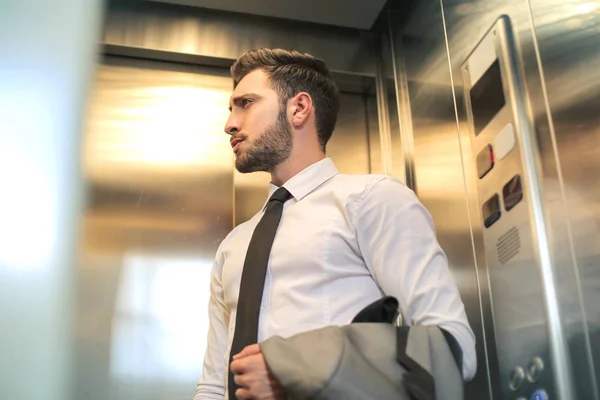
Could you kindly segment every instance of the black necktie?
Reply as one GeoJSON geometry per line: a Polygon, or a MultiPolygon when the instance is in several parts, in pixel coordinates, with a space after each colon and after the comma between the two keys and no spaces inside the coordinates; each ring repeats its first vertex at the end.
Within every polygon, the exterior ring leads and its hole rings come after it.
{"type": "MultiPolygon", "coordinates": [[[[230,353],[229,362],[231,363],[233,356],[249,345],[257,343],[259,317],[267,266],[273,242],[281,217],[284,203],[293,196],[282,186],[270,198],[263,216],[256,227],[249,244],[243,268],[238,299],[237,312],[234,336],[230,353]]],[[[234,381],[234,376],[228,365],[229,381],[228,387],[230,400],[236,400],[235,392],[237,387],[234,381]]]]}

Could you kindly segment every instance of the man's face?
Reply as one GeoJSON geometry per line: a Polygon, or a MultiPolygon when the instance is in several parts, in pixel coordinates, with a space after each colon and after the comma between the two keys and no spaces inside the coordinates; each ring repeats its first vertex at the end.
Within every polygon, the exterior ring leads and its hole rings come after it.
{"type": "Polygon", "coordinates": [[[274,167],[287,160],[291,152],[293,143],[292,130],[286,115],[286,107],[280,105],[277,93],[269,86],[267,74],[261,70],[255,70],[244,77],[239,83],[233,93],[230,102],[231,113],[225,127],[225,132],[231,135],[230,139],[233,150],[236,155],[235,166],[238,171],[244,173],[259,171],[271,171],[274,167]]]}

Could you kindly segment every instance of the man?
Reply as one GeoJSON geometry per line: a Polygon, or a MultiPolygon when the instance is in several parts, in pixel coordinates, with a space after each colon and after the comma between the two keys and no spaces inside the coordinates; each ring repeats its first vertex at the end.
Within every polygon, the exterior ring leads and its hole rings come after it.
{"type": "Polygon", "coordinates": [[[397,297],[405,325],[436,325],[450,333],[459,344],[463,355],[463,376],[468,380],[474,375],[476,367],[474,336],[469,326],[458,290],[448,268],[445,255],[437,242],[431,217],[412,192],[398,180],[382,175],[341,175],[324,152],[335,126],[339,105],[339,92],[324,62],[310,55],[276,49],[261,49],[247,52],[238,59],[231,69],[235,87],[230,104],[231,113],[224,129],[231,139],[237,170],[243,173],[266,171],[271,174],[270,196],[279,198],[270,201],[250,220],[236,227],[222,242],[217,252],[212,274],[209,310],[210,326],[203,371],[195,395],[195,400],[232,398],[249,399],[284,399],[284,391],[268,368],[257,344],[275,335],[286,337],[327,326],[348,324],[362,308],[385,295],[397,297]],[[249,303],[257,303],[254,321],[249,303]],[[263,226],[271,223],[273,240],[263,226]]]}

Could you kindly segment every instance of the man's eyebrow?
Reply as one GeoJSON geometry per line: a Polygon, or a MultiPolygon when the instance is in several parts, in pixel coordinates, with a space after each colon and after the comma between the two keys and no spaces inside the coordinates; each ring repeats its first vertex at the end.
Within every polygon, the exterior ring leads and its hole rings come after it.
{"type": "MultiPolygon", "coordinates": [[[[240,106],[243,99],[250,97],[258,98],[262,97],[261,96],[255,93],[244,93],[244,94],[236,96],[231,98],[230,104],[234,104],[235,105],[240,106]]],[[[232,106],[230,105],[229,108],[230,113],[232,110],[232,106]]]]}

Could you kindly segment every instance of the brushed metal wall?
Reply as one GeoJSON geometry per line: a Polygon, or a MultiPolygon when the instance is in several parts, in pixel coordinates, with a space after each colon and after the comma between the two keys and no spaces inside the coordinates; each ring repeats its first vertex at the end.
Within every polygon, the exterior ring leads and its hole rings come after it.
{"type": "MultiPolygon", "coordinates": [[[[334,136],[329,146],[329,154],[336,161],[342,173],[380,173],[384,171],[383,146],[380,138],[379,121],[383,114],[378,110],[375,81],[381,62],[377,57],[379,53],[373,42],[373,35],[366,31],[240,14],[151,2],[132,3],[111,1],[108,8],[103,38],[104,50],[106,54],[227,67],[244,51],[260,47],[280,47],[305,51],[324,59],[333,72],[337,83],[343,93],[339,122],[334,136]],[[359,157],[357,162],[350,161],[353,157],[359,157]]],[[[239,224],[252,216],[263,201],[267,191],[268,175],[259,173],[244,175],[234,171],[235,189],[234,225],[239,224]]],[[[392,136],[391,143],[396,156],[394,164],[389,168],[392,175],[404,180],[404,165],[398,129],[393,118],[390,130],[392,136]]],[[[395,92],[390,83],[388,110],[393,116],[396,109],[395,92]]]]}
{"type": "Polygon", "coordinates": [[[169,399],[190,397],[201,370],[208,323],[206,308],[209,294],[209,275],[217,246],[233,226],[233,157],[223,129],[231,88],[231,80],[226,71],[206,68],[108,57],[99,65],[89,112],[82,157],[88,190],[88,205],[84,217],[78,276],[77,359],[76,399],[169,399]]]}
{"type": "Polygon", "coordinates": [[[467,313],[477,335],[479,371],[473,382],[467,384],[467,398],[529,398],[542,382],[553,398],[575,398],[598,399],[598,372],[600,276],[600,238],[597,177],[600,171],[598,161],[600,122],[598,118],[600,80],[597,67],[600,37],[600,1],[520,1],[500,2],[478,1],[441,2],[433,1],[393,2],[390,20],[396,57],[397,85],[402,93],[403,72],[406,78],[404,99],[400,94],[400,123],[414,129],[414,165],[418,195],[432,212],[440,238],[467,304],[467,313]],[[498,274],[489,273],[485,253],[482,222],[476,183],[477,179],[463,92],[461,66],[486,31],[504,13],[514,25],[529,109],[535,127],[534,152],[539,161],[532,166],[542,177],[536,182],[542,194],[541,215],[548,241],[542,250],[548,250],[551,269],[541,276],[535,258],[498,274]],[[510,373],[520,365],[527,372],[530,352],[540,355],[546,364],[541,381],[535,384],[525,381],[516,392],[509,388],[510,373]],[[556,365],[556,351],[550,352],[551,343],[562,336],[566,365],[556,365]],[[548,305],[556,304],[556,319],[548,321],[548,305]],[[552,299],[548,296],[555,288],[557,293],[552,299]],[[507,312],[493,312],[502,308],[507,312]]]}
{"type": "Polygon", "coordinates": [[[571,367],[578,398],[599,400],[600,366],[600,267],[600,186],[598,179],[600,175],[600,37],[600,1],[550,1],[530,0],[530,14],[534,25],[536,38],[536,55],[543,78],[543,86],[531,86],[530,91],[535,99],[543,99],[532,104],[538,127],[539,149],[544,177],[544,194],[548,205],[548,219],[551,231],[551,247],[557,267],[558,295],[565,320],[564,326],[571,357],[571,367]]]}
{"type": "MultiPolygon", "coordinates": [[[[408,136],[412,142],[412,149],[407,149],[407,169],[413,171],[415,189],[420,199],[433,216],[439,242],[447,255],[450,268],[459,287],[469,321],[476,337],[478,370],[476,376],[465,387],[466,398],[481,399],[489,396],[489,373],[487,365],[481,303],[487,293],[485,277],[478,276],[477,261],[474,256],[469,211],[465,197],[464,173],[461,155],[461,145],[457,132],[450,72],[448,66],[442,12],[438,1],[419,1],[410,3],[403,3],[390,11],[389,20],[396,67],[396,78],[399,94],[399,116],[404,136],[408,136]],[[481,299],[479,289],[483,294],[481,299]]],[[[484,305],[485,317],[491,314],[488,301],[484,305]]]]}
{"type": "Polygon", "coordinates": [[[225,60],[234,60],[245,51],[260,47],[277,47],[295,49],[308,52],[324,59],[332,70],[340,72],[351,72],[374,76],[376,72],[375,58],[370,33],[366,31],[257,16],[231,13],[199,8],[151,2],[126,2],[112,1],[107,12],[103,43],[112,46],[159,51],[183,55],[192,55],[225,60]]]}
{"type": "MultiPolygon", "coordinates": [[[[568,211],[571,207],[565,202],[567,186],[576,211],[588,216],[592,215],[590,207],[579,201],[583,187],[576,178],[568,185],[561,181],[563,164],[555,154],[573,147],[564,139],[560,146],[556,144],[558,136],[553,130],[553,117],[546,94],[562,98],[568,105],[568,119],[575,124],[587,124],[589,129],[590,113],[564,96],[565,89],[581,91],[585,84],[567,79],[563,74],[578,64],[578,75],[584,76],[584,82],[597,82],[596,70],[579,59],[584,55],[597,54],[597,33],[581,32],[574,20],[584,17],[598,24],[598,15],[590,12],[598,2],[551,2],[517,1],[501,4],[482,2],[443,3],[458,111],[460,135],[466,134],[466,118],[459,74],[460,65],[479,38],[498,16],[506,13],[513,24],[519,50],[531,116],[535,126],[538,163],[535,167],[542,176],[538,183],[543,197],[543,222],[547,227],[552,277],[542,284],[544,276],[533,262],[503,275],[509,284],[491,294],[497,306],[502,306],[504,298],[520,298],[518,313],[528,313],[528,324],[522,324],[520,318],[495,318],[496,334],[501,326],[518,341],[515,345],[536,348],[546,364],[547,376],[554,373],[554,385],[546,390],[556,392],[555,396],[598,399],[591,356],[586,347],[587,335],[585,325],[586,320],[580,293],[579,266],[575,263],[577,259],[569,243],[590,240],[598,242],[597,217],[586,219],[587,229],[580,229],[571,223],[568,211]],[[566,346],[566,365],[556,364],[557,350],[549,351],[552,346],[566,346]],[[559,324],[550,320],[548,300],[558,303],[557,315],[559,324]],[[560,39],[569,36],[580,47],[565,46],[560,39]],[[526,337],[534,328],[539,332],[537,341],[526,337]],[[550,68],[554,75],[543,74],[545,68],[550,68]],[[542,90],[551,83],[553,92],[542,90]],[[547,59],[539,58],[543,48],[547,59]],[[562,334],[564,343],[555,343],[562,334]],[[556,79],[563,81],[556,86],[556,79]],[[543,339],[547,335],[550,343],[543,339]]],[[[507,389],[510,374],[518,365],[502,363],[502,352],[499,365],[501,390],[507,396],[516,396],[515,392],[507,389]]],[[[526,382],[522,385],[521,394],[528,396],[538,385],[526,382]]],[[[583,89],[597,99],[597,83],[583,89]]],[[[596,287],[596,297],[600,293],[593,279],[589,279],[588,284],[596,287]]],[[[528,360],[519,360],[518,364],[526,370],[528,360]]],[[[598,171],[598,164],[592,163],[587,168],[598,171]]],[[[592,270],[587,267],[587,274],[593,276],[592,270]]],[[[598,148],[597,143],[589,149],[598,148]]]]}

